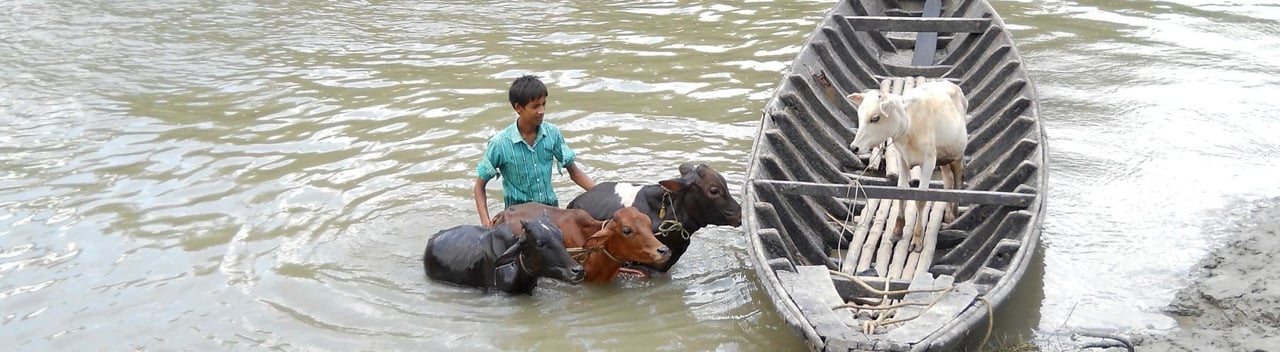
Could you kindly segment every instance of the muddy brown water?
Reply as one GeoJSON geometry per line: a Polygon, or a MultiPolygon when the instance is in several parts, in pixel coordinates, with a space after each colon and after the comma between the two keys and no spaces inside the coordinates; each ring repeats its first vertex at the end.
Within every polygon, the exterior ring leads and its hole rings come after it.
{"type": "MultiPolygon", "coordinates": [[[[525,72],[541,75],[551,88],[547,120],[561,126],[587,172],[598,181],[672,178],[679,162],[704,162],[722,171],[738,191],[761,107],[805,37],[831,4],[825,1],[629,2],[434,1],[229,3],[224,2],[16,0],[0,16],[0,280],[0,338],[17,350],[401,350],[798,350],[804,345],[780,320],[747,264],[745,240],[735,228],[704,229],[670,276],[589,288],[546,281],[532,298],[489,295],[424,280],[419,256],[429,234],[457,224],[477,222],[469,189],[484,141],[514,118],[505,100],[506,83],[525,72]]],[[[1175,323],[1159,311],[1186,282],[1192,264],[1225,239],[1242,203],[1280,195],[1280,102],[1280,7],[1190,0],[1171,1],[996,1],[1038,85],[1050,144],[1050,195],[1041,251],[1012,301],[997,314],[997,333],[1032,337],[1046,347],[1059,342],[1059,328],[1077,326],[1153,331],[1171,330],[1175,323]]],[[[564,202],[580,191],[562,175],[555,182],[564,202]]]]}

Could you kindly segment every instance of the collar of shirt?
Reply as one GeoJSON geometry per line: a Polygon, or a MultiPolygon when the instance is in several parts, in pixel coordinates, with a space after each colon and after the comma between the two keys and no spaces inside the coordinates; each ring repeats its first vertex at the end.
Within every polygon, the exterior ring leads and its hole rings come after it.
{"type": "MultiPolygon", "coordinates": [[[[513,122],[506,130],[506,134],[508,138],[513,144],[525,142],[518,128],[518,123],[513,122]]],[[[529,145],[536,145],[547,135],[547,129],[543,128],[542,124],[539,124],[538,135],[533,143],[529,145]]]]}

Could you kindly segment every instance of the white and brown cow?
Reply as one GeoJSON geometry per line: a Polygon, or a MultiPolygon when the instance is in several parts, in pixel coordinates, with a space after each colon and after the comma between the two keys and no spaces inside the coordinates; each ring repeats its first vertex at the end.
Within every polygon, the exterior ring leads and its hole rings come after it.
{"type": "MultiPolygon", "coordinates": [[[[919,187],[927,189],[935,166],[941,167],[944,187],[948,189],[957,189],[963,187],[964,157],[968,136],[966,124],[967,101],[961,88],[955,84],[945,81],[934,81],[910,89],[899,95],[872,90],[861,93],[850,94],[847,98],[858,107],[858,128],[850,147],[853,152],[864,151],[889,140],[897,151],[900,174],[897,182],[899,187],[909,187],[908,172],[912,167],[919,166],[921,170],[919,187]]],[[[920,252],[923,248],[923,217],[925,201],[915,201],[917,213],[910,250],[920,252]]],[[[953,220],[957,211],[953,203],[946,211],[945,220],[949,222],[953,220]]]]}
{"type": "Polygon", "coordinates": [[[665,273],[678,261],[690,244],[691,234],[708,225],[719,225],[740,226],[742,217],[740,205],[731,195],[724,178],[714,169],[704,164],[697,165],[683,164],[679,167],[681,177],[660,181],[655,184],[640,185],[627,183],[607,182],[598,184],[589,191],[578,196],[568,204],[566,208],[586,210],[595,219],[606,220],[619,209],[633,206],[650,217],[653,231],[661,242],[671,250],[671,256],[665,263],[646,266],[665,273]]]}

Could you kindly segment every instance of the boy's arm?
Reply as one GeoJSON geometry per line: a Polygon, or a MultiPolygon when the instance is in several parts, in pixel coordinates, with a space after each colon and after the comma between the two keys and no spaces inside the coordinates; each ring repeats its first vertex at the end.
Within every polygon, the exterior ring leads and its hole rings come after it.
{"type": "Polygon", "coordinates": [[[489,181],[501,174],[500,167],[504,162],[503,154],[497,144],[491,140],[486,147],[485,154],[479,162],[477,166],[477,176],[473,188],[473,195],[478,214],[480,217],[480,224],[485,227],[492,227],[493,225],[488,212],[486,186],[489,181]]]}
{"type": "Polygon", "coordinates": [[[473,194],[477,211],[480,217],[480,224],[485,227],[490,227],[494,226],[491,222],[487,206],[487,195],[485,190],[488,180],[477,178],[475,181],[473,189],[473,194]]]}
{"type": "Polygon", "coordinates": [[[556,128],[555,138],[556,138],[554,154],[556,159],[560,160],[563,166],[569,173],[571,179],[585,191],[588,191],[595,186],[595,182],[579,167],[575,164],[576,153],[568,146],[561,133],[556,128]]]}
{"type": "Polygon", "coordinates": [[[585,191],[592,189],[595,185],[594,181],[574,163],[569,163],[566,167],[569,173],[571,179],[585,191]]]}

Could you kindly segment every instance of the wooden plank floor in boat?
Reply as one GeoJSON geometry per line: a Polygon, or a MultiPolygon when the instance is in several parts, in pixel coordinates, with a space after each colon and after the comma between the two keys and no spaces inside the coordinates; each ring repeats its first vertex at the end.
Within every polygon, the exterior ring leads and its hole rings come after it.
{"type": "MultiPolygon", "coordinates": [[[[932,264],[938,236],[947,202],[926,202],[925,233],[923,240],[923,250],[919,252],[910,252],[911,232],[915,225],[916,209],[912,201],[889,199],[869,199],[855,222],[853,238],[842,262],[841,271],[852,275],[869,276],[899,280],[912,280],[916,272],[926,272],[932,264]],[[897,220],[901,214],[905,222],[900,228],[897,220]],[[895,232],[900,229],[902,236],[895,241],[895,232]]],[[[890,93],[899,94],[927,81],[924,77],[898,77],[886,79],[881,82],[881,88],[890,93]]],[[[894,161],[896,154],[893,148],[877,147],[871,156],[872,164],[878,164],[877,160],[891,160],[885,163],[886,174],[891,180],[901,173],[894,161]]],[[[907,177],[918,180],[919,169],[914,169],[907,177]]]]}

